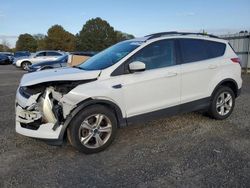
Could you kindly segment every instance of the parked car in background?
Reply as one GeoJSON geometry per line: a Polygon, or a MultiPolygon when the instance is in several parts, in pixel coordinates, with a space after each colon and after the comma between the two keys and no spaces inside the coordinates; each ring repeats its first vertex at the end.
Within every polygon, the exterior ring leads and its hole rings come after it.
{"type": "Polygon", "coordinates": [[[33,55],[29,56],[30,57],[18,59],[15,63],[16,67],[20,67],[25,70],[27,70],[30,65],[33,64],[46,61],[52,61],[57,59],[61,56],[65,55],[65,53],[60,51],[55,51],[50,50],[46,51],[41,51],[37,52],[33,55]]]}
{"type": "Polygon", "coordinates": [[[14,58],[28,57],[31,55],[30,52],[26,51],[18,51],[14,53],[14,58]]]}
{"type": "Polygon", "coordinates": [[[77,52],[78,53],[72,53],[64,55],[53,61],[47,61],[33,64],[29,66],[28,71],[29,72],[33,72],[43,70],[57,68],[66,67],[67,65],[71,65],[68,62],[68,60],[71,56],[68,55],[78,55],[90,57],[94,56],[97,53],[91,52],[80,52],[82,53],[77,52]]]}
{"type": "Polygon", "coordinates": [[[31,53],[27,51],[18,51],[14,53],[14,60],[12,64],[15,65],[16,65],[16,63],[17,61],[22,59],[27,58],[32,55],[31,54],[31,53]]]}
{"type": "Polygon", "coordinates": [[[0,54],[5,55],[9,58],[9,63],[11,63],[15,60],[14,59],[13,53],[9,52],[0,52],[0,54]]]}
{"type": "Polygon", "coordinates": [[[57,59],[53,61],[47,61],[34,64],[30,65],[28,68],[28,72],[33,72],[43,70],[57,68],[66,67],[68,63],[67,64],[68,60],[68,55],[64,55],[62,56],[57,59]]]}
{"type": "Polygon", "coordinates": [[[175,114],[200,110],[206,112],[214,119],[221,120],[228,118],[233,111],[236,99],[240,93],[242,84],[240,60],[233,50],[228,42],[215,36],[198,33],[188,33],[168,32],[149,35],[144,37],[121,42],[99,53],[77,67],[43,71],[24,75],[17,91],[15,109],[16,107],[16,132],[26,136],[53,141],[59,145],[67,137],[72,146],[85,153],[95,153],[103,150],[111,144],[115,137],[117,128],[132,123],[141,122],[175,114]]]}
{"type": "Polygon", "coordinates": [[[10,58],[6,55],[2,53],[0,53],[0,65],[12,64],[11,63],[11,62],[10,58]]]}

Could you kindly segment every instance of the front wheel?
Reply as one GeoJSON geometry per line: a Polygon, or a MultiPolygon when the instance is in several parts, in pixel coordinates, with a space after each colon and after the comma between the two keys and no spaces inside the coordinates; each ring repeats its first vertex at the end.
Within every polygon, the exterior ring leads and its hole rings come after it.
{"type": "Polygon", "coordinates": [[[222,86],[220,87],[219,87],[213,96],[209,111],[210,116],[216,119],[221,120],[225,119],[230,116],[234,108],[235,102],[235,95],[231,88],[230,88],[226,86],[222,86]]]}
{"type": "Polygon", "coordinates": [[[31,64],[29,61],[24,61],[21,65],[22,69],[24,70],[28,70],[28,69],[31,64]]]}
{"type": "Polygon", "coordinates": [[[110,109],[100,105],[94,105],[96,106],[91,106],[84,109],[77,114],[70,124],[67,133],[68,138],[71,145],[80,151],[84,153],[89,154],[99,152],[107,148],[111,144],[115,137],[117,128],[117,122],[115,114],[110,109]]]}

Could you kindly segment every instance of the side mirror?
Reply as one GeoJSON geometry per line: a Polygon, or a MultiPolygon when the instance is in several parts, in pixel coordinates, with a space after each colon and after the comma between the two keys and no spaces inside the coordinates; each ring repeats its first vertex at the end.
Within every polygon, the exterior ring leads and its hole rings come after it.
{"type": "Polygon", "coordinates": [[[135,61],[129,64],[129,70],[132,72],[138,72],[145,71],[146,67],[145,63],[139,61],[135,61]]]}

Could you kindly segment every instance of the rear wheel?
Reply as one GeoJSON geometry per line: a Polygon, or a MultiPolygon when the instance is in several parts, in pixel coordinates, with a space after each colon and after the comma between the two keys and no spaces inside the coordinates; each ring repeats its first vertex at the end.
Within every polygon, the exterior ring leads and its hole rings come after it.
{"type": "Polygon", "coordinates": [[[115,137],[117,128],[117,121],[114,113],[109,109],[105,107],[100,105],[91,106],[84,109],[76,115],[70,124],[67,132],[68,138],[72,146],[76,147],[80,151],[87,154],[99,152],[107,148],[111,144],[115,137]]]}
{"type": "Polygon", "coordinates": [[[23,70],[28,70],[28,69],[31,64],[29,61],[26,61],[22,62],[21,66],[23,70]]]}
{"type": "Polygon", "coordinates": [[[230,88],[226,86],[223,86],[219,87],[213,96],[211,104],[209,111],[210,116],[216,119],[220,120],[225,119],[230,116],[234,108],[235,102],[235,95],[231,88],[230,88]]]}

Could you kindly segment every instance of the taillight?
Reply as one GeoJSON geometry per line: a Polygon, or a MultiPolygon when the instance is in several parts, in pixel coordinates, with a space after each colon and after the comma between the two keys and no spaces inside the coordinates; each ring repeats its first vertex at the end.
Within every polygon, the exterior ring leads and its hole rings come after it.
{"type": "Polygon", "coordinates": [[[231,58],[231,61],[234,63],[239,63],[239,65],[241,61],[240,58],[231,58]]]}

